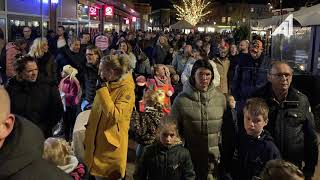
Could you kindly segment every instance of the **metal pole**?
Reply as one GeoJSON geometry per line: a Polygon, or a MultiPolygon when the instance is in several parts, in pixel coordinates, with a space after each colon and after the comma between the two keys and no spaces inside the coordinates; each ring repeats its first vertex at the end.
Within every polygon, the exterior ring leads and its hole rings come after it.
{"type": "MultiPolygon", "coordinates": [[[[284,60],[283,59],[283,36],[284,35],[280,34],[280,61],[284,60]]],[[[280,0],[280,10],[281,22],[283,22],[283,18],[282,7],[282,0],[280,0]]]]}
{"type": "Polygon", "coordinates": [[[40,22],[41,30],[41,37],[44,37],[44,33],[43,22],[43,0],[40,1],[41,5],[40,3],[40,9],[41,23],[40,22]]]}

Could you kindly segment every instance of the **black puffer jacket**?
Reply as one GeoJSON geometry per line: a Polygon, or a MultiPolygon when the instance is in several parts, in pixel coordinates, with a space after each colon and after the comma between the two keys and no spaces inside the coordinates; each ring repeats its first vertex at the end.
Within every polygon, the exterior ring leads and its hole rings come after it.
{"type": "Polygon", "coordinates": [[[184,148],[180,143],[170,148],[162,146],[159,141],[155,143],[149,146],[145,147],[144,153],[139,161],[136,171],[134,174],[134,180],[191,180],[195,180],[195,173],[193,169],[192,161],[188,150],[184,148]]]}
{"type": "Polygon", "coordinates": [[[65,173],[52,164],[42,159],[42,154],[43,148],[44,138],[39,128],[29,121],[18,116],[15,116],[15,124],[13,129],[9,136],[5,140],[4,146],[0,148],[0,179],[13,180],[67,180],[72,179],[69,175],[65,173]]]}
{"type": "Polygon", "coordinates": [[[85,69],[84,78],[85,80],[83,85],[84,93],[84,99],[88,101],[91,105],[93,102],[94,98],[96,94],[97,86],[97,81],[99,76],[98,73],[98,67],[95,66],[91,64],[86,64],[85,69]]]}
{"type": "Polygon", "coordinates": [[[315,167],[318,161],[318,144],[313,115],[311,111],[309,102],[306,96],[297,90],[291,87],[289,90],[286,101],[279,104],[275,99],[272,90],[271,84],[269,83],[257,91],[254,95],[256,97],[260,97],[265,99],[270,109],[269,114],[269,121],[266,128],[271,134],[284,159],[296,164],[301,168],[303,160],[305,164],[304,171],[305,177],[311,177],[314,173],[315,167]]]}
{"type": "Polygon", "coordinates": [[[8,82],[8,84],[6,88],[9,94],[11,102],[11,111],[16,114],[20,115],[26,118],[36,124],[43,132],[46,138],[52,136],[52,129],[55,124],[61,119],[63,112],[63,108],[62,103],[58,89],[54,86],[51,86],[50,84],[38,81],[33,83],[22,81],[17,81],[15,77],[8,82]]]}

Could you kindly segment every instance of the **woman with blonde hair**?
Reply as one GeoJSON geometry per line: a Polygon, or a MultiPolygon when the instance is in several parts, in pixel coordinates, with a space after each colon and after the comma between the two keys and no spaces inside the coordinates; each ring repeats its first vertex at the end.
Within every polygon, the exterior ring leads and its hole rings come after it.
{"type": "Polygon", "coordinates": [[[39,77],[43,79],[45,81],[52,83],[57,83],[56,74],[56,64],[54,58],[54,56],[49,52],[49,48],[47,39],[44,37],[39,37],[41,38],[36,38],[30,48],[29,55],[32,57],[36,58],[38,66],[39,72],[39,77]]]}
{"type": "Polygon", "coordinates": [[[88,125],[86,130],[84,143],[85,145],[85,153],[84,160],[89,169],[91,175],[95,176],[98,179],[118,180],[120,178],[124,178],[126,168],[128,144],[128,133],[131,114],[134,106],[135,100],[134,83],[131,72],[128,70],[129,62],[129,56],[122,54],[120,55],[109,55],[102,58],[99,67],[100,77],[103,82],[101,88],[97,90],[90,116],[88,121],[88,125]]]}
{"type": "Polygon", "coordinates": [[[167,38],[165,36],[161,35],[162,36],[159,36],[158,40],[155,47],[154,46],[152,57],[152,65],[157,64],[165,64],[165,62],[167,55],[169,52],[169,47],[167,38]]]}

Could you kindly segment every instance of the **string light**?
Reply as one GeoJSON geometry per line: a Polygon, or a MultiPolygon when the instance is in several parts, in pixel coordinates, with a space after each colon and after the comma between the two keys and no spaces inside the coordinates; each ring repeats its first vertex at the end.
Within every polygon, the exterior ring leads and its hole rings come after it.
{"type": "Polygon", "coordinates": [[[212,12],[210,11],[204,11],[208,6],[211,2],[207,2],[206,0],[183,0],[183,6],[179,6],[175,4],[173,5],[174,7],[177,11],[178,20],[184,20],[188,22],[192,25],[195,26],[202,18],[212,12]]]}

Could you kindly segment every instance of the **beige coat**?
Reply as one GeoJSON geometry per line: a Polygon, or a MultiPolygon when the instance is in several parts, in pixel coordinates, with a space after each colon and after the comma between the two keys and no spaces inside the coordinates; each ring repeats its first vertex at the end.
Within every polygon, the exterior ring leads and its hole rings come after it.
{"type": "Polygon", "coordinates": [[[230,65],[230,61],[227,57],[225,60],[221,60],[220,58],[216,58],[214,61],[217,67],[220,77],[220,83],[219,87],[222,92],[222,93],[227,94],[228,92],[228,72],[230,65]]]}

